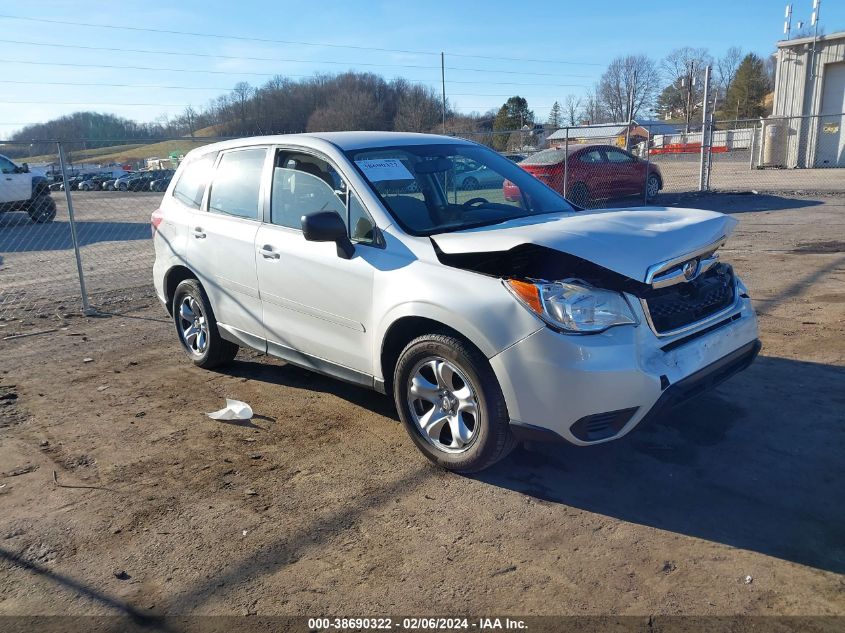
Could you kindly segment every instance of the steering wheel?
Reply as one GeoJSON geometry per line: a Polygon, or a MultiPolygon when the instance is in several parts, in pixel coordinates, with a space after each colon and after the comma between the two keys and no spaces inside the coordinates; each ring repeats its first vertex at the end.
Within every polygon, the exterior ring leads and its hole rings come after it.
{"type": "Polygon", "coordinates": [[[482,197],[476,197],[468,200],[462,203],[461,207],[471,208],[485,204],[487,204],[490,202],[488,200],[482,197]]]}

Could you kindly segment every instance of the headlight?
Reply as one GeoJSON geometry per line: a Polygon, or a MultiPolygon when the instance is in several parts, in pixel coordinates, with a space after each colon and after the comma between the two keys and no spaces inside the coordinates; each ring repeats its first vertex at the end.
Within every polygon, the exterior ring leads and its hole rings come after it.
{"type": "Polygon", "coordinates": [[[617,292],[595,288],[581,281],[570,280],[551,283],[533,283],[511,279],[504,283],[517,299],[546,322],[555,327],[572,333],[598,333],[616,325],[636,324],[637,320],[625,298],[617,292]]]}

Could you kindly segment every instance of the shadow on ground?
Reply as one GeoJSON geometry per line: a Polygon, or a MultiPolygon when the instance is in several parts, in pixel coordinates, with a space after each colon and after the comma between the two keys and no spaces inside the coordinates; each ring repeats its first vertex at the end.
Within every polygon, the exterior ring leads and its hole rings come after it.
{"type": "MultiPolygon", "coordinates": [[[[652,204],[660,206],[673,207],[684,207],[709,210],[730,214],[764,211],[777,211],[806,208],[821,205],[823,201],[805,198],[789,197],[762,193],[758,194],[750,193],[707,192],[701,193],[693,192],[677,194],[669,193],[659,195],[652,204]]],[[[620,202],[620,206],[629,207],[638,206],[642,203],[637,200],[628,199],[620,202]]]]}
{"type": "Polygon", "coordinates": [[[839,573],[845,572],[845,482],[841,475],[845,452],[845,368],[761,356],[753,366],[724,385],[616,442],[587,448],[559,445],[520,449],[508,460],[477,476],[483,481],[553,503],[559,503],[623,520],[756,552],[839,573]]]}
{"type": "MultiPolygon", "coordinates": [[[[477,476],[482,481],[551,502],[560,503],[635,523],[697,537],[840,573],[845,572],[845,505],[845,481],[841,476],[845,453],[845,368],[762,356],[752,367],[715,390],[612,443],[585,448],[562,444],[518,449],[510,458],[477,476]]],[[[227,374],[297,388],[327,392],[395,421],[398,417],[389,397],[293,367],[243,360],[224,370],[227,374]]]]}
{"type": "MultiPolygon", "coordinates": [[[[0,252],[11,253],[64,250],[73,248],[69,222],[57,221],[45,224],[35,224],[30,222],[25,214],[10,214],[0,214],[0,252]]],[[[132,222],[89,221],[76,221],[77,238],[81,247],[102,242],[145,240],[151,239],[151,232],[149,223],[132,222]]]]}

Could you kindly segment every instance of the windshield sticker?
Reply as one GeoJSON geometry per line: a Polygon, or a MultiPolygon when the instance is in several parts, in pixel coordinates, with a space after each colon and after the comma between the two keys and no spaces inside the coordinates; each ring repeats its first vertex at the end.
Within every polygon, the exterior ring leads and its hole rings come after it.
{"type": "Polygon", "coordinates": [[[355,161],[357,166],[361,168],[365,175],[371,182],[375,182],[391,180],[413,180],[414,177],[399,159],[391,158],[392,159],[368,160],[361,160],[355,161]]]}

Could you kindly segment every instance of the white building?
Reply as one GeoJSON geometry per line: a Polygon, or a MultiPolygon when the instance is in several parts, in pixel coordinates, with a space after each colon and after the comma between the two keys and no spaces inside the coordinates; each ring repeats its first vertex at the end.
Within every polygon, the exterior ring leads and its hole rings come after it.
{"type": "Polygon", "coordinates": [[[827,35],[782,41],[777,44],[775,85],[772,116],[764,122],[760,164],[776,166],[780,163],[787,167],[845,167],[845,81],[845,31],[827,35]],[[802,119],[784,117],[808,117],[802,119]]]}

